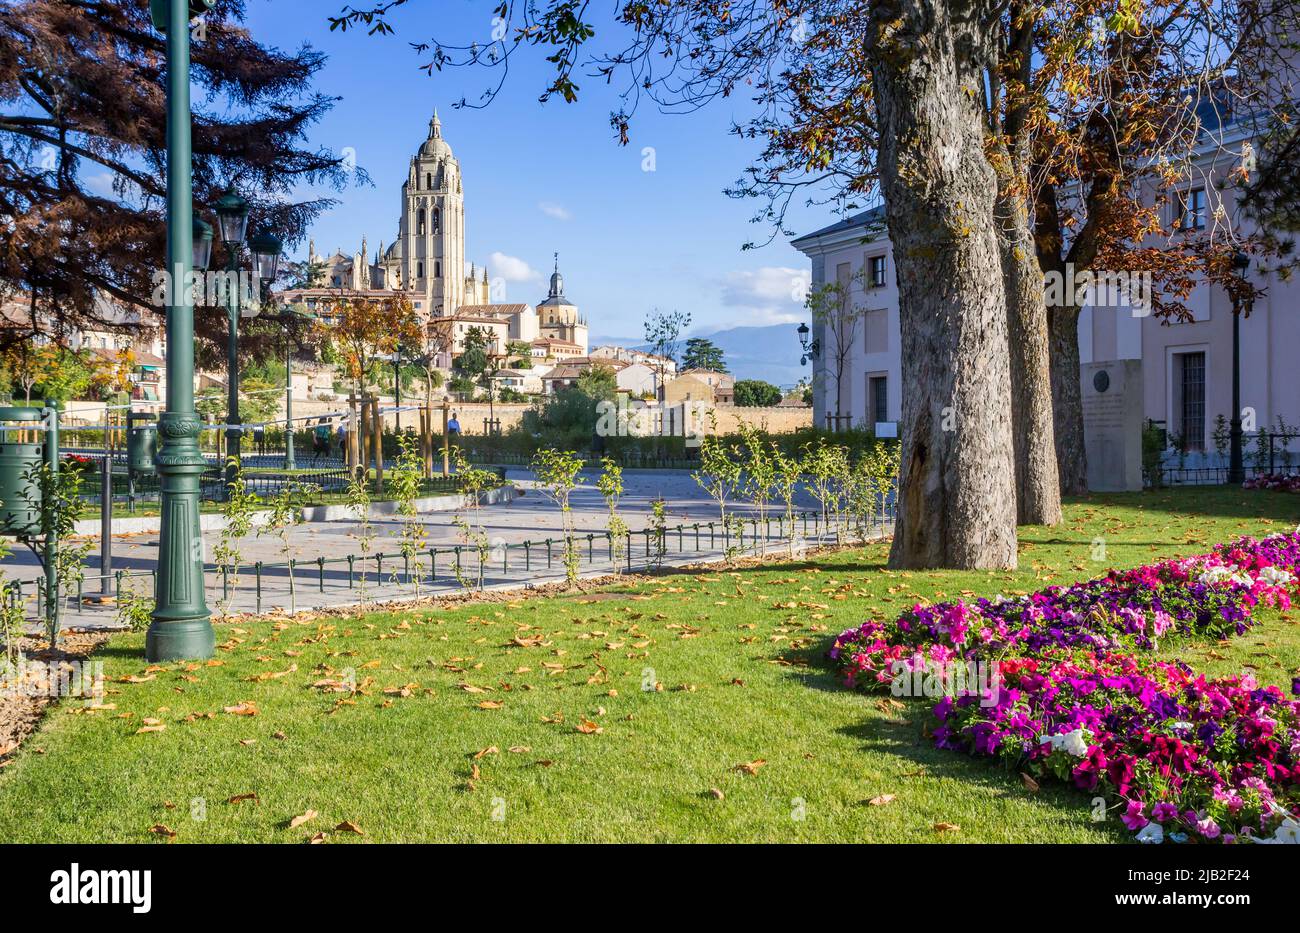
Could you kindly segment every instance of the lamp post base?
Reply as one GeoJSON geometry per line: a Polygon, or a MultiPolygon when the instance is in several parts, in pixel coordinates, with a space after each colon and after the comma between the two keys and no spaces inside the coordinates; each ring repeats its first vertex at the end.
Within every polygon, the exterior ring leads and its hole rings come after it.
{"type": "Polygon", "coordinates": [[[152,624],[146,634],[146,659],[152,663],[179,660],[200,660],[212,657],[215,650],[215,635],[212,625],[207,618],[152,624]]]}
{"type": "Polygon", "coordinates": [[[205,600],[203,565],[204,548],[199,519],[200,478],[207,465],[197,445],[199,422],[193,414],[165,412],[159,420],[159,434],[163,442],[156,458],[161,490],[161,523],[154,613],[146,638],[146,658],[152,662],[212,657],[215,640],[205,600]]]}

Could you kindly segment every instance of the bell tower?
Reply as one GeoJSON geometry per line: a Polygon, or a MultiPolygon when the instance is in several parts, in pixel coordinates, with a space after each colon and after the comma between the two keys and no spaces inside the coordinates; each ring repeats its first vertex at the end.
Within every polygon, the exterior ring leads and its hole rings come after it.
{"type": "Polygon", "coordinates": [[[464,200],[459,164],[442,135],[441,121],[435,112],[429,124],[427,138],[411,161],[402,192],[403,207],[396,250],[401,279],[422,313],[435,316],[451,314],[465,302],[464,200]]]}

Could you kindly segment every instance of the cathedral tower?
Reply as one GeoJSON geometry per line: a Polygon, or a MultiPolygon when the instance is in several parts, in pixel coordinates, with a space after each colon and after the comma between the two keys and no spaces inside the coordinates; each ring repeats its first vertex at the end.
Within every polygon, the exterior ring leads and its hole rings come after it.
{"type": "Polygon", "coordinates": [[[383,260],[387,287],[404,289],[416,293],[411,297],[419,312],[432,315],[450,315],[465,302],[465,251],[463,190],[459,165],[443,136],[441,123],[435,111],[429,125],[427,138],[410,162],[407,179],[402,188],[402,210],[398,237],[383,260]]]}

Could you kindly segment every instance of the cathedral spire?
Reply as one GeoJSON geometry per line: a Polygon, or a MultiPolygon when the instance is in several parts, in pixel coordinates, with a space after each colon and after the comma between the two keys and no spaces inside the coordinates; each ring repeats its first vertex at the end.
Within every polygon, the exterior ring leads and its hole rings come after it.
{"type": "Polygon", "coordinates": [[[437,138],[441,137],[441,125],[436,106],[429,124],[429,138],[437,138]]]}

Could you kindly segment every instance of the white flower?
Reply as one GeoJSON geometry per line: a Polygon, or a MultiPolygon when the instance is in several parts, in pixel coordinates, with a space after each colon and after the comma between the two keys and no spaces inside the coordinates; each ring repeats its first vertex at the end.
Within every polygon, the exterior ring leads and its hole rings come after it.
{"type": "Polygon", "coordinates": [[[1289,572],[1283,569],[1272,566],[1267,566],[1260,571],[1258,576],[1260,581],[1270,586],[1279,586],[1287,584],[1293,580],[1293,575],[1289,572]]]}
{"type": "Polygon", "coordinates": [[[1194,727],[1192,723],[1179,721],[1172,723],[1172,729],[1178,729],[1189,730],[1194,727]]]}
{"type": "Polygon", "coordinates": [[[1085,734],[1083,728],[1078,728],[1063,736],[1061,746],[1068,753],[1077,757],[1081,757],[1086,756],[1088,749],[1088,744],[1084,736],[1085,734]]]}
{"type": "Polygon", "coordinates": [[[1147,844],[1162,844],[1164,837],[1164,831],[1162,826],[1158,823],[1153,821],[1149,823],[1136,833],[1135,839],[1140,843],[1147,844]]]}
{"type": "Polygon", "coordinates": [[[1232,578],[1233,574],[1229,567],[1220,565],[1208,569],[1202,572],[1198,578],[1199,582],[1211,585],[1218,584],[1232,578]]]}
{"type": "Polygon", "coordinates": [[[1067,733],[1051,735],[1041,735],[1038,739],[1040,744],[1051,744],[1053,751],[1062,750],[1076,757],[1083,757],[1087,754],[1088,744],[1085,737],[1087,732],[1081,727],[1067,733]]]}
{"type": "Polygon", "coordinates": [[[1300,844],[1300,822],[1294,818],[1288,817],[1279,825],[1271,839],[1257,838],[1256,843],[1261,844],[1300,844]]]}

